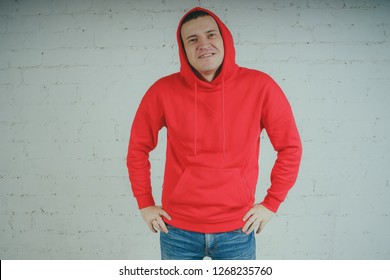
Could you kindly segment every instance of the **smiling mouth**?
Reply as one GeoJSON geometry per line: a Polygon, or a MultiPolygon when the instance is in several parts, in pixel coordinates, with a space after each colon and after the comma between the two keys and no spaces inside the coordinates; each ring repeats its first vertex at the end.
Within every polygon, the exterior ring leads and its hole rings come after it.
{"type": "Polygon", "coordinates": [[[201,59],[210,57],[216,54],[214,53],[207,53],[205,54],[204,54],[198,57],[198,59],[201,59]]]}

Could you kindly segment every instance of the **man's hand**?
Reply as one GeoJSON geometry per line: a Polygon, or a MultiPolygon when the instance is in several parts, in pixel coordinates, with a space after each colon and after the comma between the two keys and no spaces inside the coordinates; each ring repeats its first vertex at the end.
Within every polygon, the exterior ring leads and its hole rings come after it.
{"type": "Polygon", "coordinates": [[[260,204],[255,204],[252,209],[247,212],[243,219],[244,222],[246,222],[242,230],[244,233],[249,234],[253,231],[254,231],[255,229],[257,234],[261,232],[265,226],[271,219],[275,214],[260,204]]]}
{"type": "Polygon", "coordinates": [[[143,218],[149,227],[152,232],[156,233],[159,231],[163,231],[164,233],[168,233],[168,230],[162,218],[163,216],[169,220],[171,220],[171,217],[159,206],[149,206],[151,207],[147,207],[140,210],[143,218]]]}

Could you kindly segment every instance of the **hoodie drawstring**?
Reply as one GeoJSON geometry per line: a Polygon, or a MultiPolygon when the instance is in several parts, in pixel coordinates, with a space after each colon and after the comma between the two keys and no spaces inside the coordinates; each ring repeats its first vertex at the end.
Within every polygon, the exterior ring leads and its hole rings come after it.
{"type": "Polygon", "coordinates": [[[196,158],[197,152],[197,126],[198,128],[197,121],[197,84],[195,81],[195,91],[194,89],[195,99],[194,103],[195,107],[194,110],[195,114],[194,116],[195,120],[194,137],[194,154],[196,158]]]}
{"type": "Polygon", "coordinates": [[[225,91],[224,78],[222,75],[222,120],[223,138],[223,155],[225,159],[226,143],[226,137],[225,120],[225,91]]]}
{"type": "MultiPolygon", "coordinates": [[[[197,155],[197,143],[198,125],[197,114],[198,108],[197,110],[198,97],[198,93],[197,84],[195,81],[194,92],[195,99],[194,102],[194,152],[195,158],[197,155]]],[[[225,115],[225,90],[224,79],[222,76],[222,119],[223,141],[222,145],[223,147],[223,153],[224,159],[226,156],[226,136],[225,115]]]]}

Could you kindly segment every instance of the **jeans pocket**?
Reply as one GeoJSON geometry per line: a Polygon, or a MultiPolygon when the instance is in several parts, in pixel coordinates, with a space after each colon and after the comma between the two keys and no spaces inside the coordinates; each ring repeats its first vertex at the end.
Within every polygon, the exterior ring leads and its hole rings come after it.
{"type": "Polygon", "coordinates": [[[231,233],[236,234],[244,234],[244,233],[241,228],[236,230],[231,231],[231,233]]]}

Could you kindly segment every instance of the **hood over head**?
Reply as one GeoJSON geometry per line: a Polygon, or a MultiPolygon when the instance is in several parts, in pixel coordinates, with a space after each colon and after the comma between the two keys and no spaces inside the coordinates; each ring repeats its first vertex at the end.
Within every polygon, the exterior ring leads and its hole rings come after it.
{"type": "Polygon", "coordinates": [[[238,68],[235,61],[235,51],[233,38],[229,30],[226,26],[215,14],[208,10],[200,7],[195,7],[187,12],[181,19],[177,29],[177,38],[180,60],[181,65],[180,72],[185,79],[191,84],[195,83],[206,86],[209,85],[217,85],[222,84],[222,79],[226,82],[233,76],[238,68]],[[203,11],[207,13],[214,18],[220,30],[221,35],[223,39],[224,47],[224,58],[220,73],[218,75],[214,80],[209,83],[200,79],[197,77],[188,61],[183,44],[181,38],[181,28],[183,24],[183,20],[191,13],[196,11],[203,11]]]}

